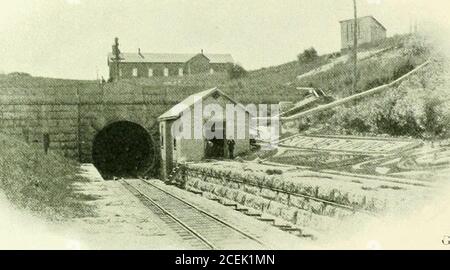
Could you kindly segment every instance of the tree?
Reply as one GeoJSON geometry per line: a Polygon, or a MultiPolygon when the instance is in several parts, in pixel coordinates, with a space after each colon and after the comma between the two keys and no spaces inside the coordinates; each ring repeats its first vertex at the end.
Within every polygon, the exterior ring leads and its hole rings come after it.
{"type": "Polygon", "coordinates": [[[318,58],[318,54],[314,47],[311,47],[311,48],[304,50],[304,52],[298,55],[298,61],[301,63],[308,63],[313,61],[317,59],[318,58]]]}
{"type": "Polygon", "coordinates": [[[231,66],[230,67],[228,70],[228,74],[231,80],[232,79],[236,79],[241,78],[246,76],[248,72],[240,65],[239,64],[235,64],[231,66]]]}

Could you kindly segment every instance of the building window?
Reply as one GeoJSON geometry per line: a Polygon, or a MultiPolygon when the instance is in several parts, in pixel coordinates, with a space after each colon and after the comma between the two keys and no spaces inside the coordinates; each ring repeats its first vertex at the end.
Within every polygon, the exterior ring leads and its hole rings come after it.
{"type": "Polygon", "coordinates": [[[210,68],[210,74],[214,74],[214,69],[212,68],[210,68]]]}
{"type": "Polygon", "coordinates": [[[173,140],[173,149],[176,150],[177,150],[177,142],[175,137],[173,140]]]}
{"type": "Polygon", "coordinates": [[[153,69],[149,68],[148,71],[148,77],[152,77],[153,75],[153,69]]]}
{"type": "Polygon", "coordinates": [[[220,97],[220,93],[218,92],[214,92],[216,93],[213,93],[212,97],[215,99],[218,99],[220,97]]]}
{"type": "Polygon", "coordinates": [[[164,76],[167,77],[169,76],[169,69],[168,68],[164,68],[164,69],[163,73],[164,71],[164,76]]]}
{"type": "Polygon", "coordinates": [[[137,68],[133,68],[132,73],[133,77],[137,77],[138,75],[138,69],[137,68]]]}
{"type": "Polygon", "coordinates": [[[179,68],[178,70],[178,74],[179,76],[183,76],[184,74],[183,68],[179,68]]]}

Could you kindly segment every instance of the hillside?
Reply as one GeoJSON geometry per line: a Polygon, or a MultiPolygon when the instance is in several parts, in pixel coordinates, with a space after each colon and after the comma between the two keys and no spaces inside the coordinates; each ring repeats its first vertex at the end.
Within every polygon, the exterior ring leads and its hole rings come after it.
{"type": "MultiPolygon", "coordinates": [[[[326,93],[335,97],[340,97],[347,94],[351,81],[350,64],[340,59],[347,57],[339,52],[319,56],[311,62],[305,63],[294,61],[281,65],[249,71],[247,76],[239,79],[230,80],[227,73],[203,74],[181,77],[158,77],[133,80],[122,80],[118,87],[111,83],[106,83],[106,89],[113,88],[124,88],[129,94],[133,94],[132,88],[136,87],[136,94],[150,94],[157,98],[164,98],[171,95],[169,103],[173,104],[191,94],[209,88],[217,86],[242,103],[258,103],[273,104],[282,101],[299,101],[297,86],[313,86],[323,89],[326,93]],[[327,65],[331,65],[331,69],[300,79],[296,78],[302,75],[327,65]]],[[[358,87],[361,91],[368,88],[384,82],[407,72],[407,70],[423,62],[422,55],[409,56],[400,54],[411,37],[409,36],[394,36],[376,44],[366,45],[360,49],[361,54],[372,51],[390,50],[381,53],[382,69],[379,68],[380,59],[365,59],[360,62],[360,79],[358,87]],[[378,72],[373,71],[378,68],[378,72]]],[[[55,95],[62,94],[74,94],[78,91],[91,91],[95,87],[96,81],[54,79],[24,76],[16,76],[0,75],[0,94],[43,94],[55,95]]]]}
{"type": "MultiPolygon", "coordinates": [[[[162,90],[176,93],[179,95],[186,96],[200,90],[217,86],[242,103],[251,103],[276,104],[282,101],[298,102],[299,93],[296,87],[312,86],[320,88],[333,97],[338,98],[348,95],[352,80],[351,63],[347,59],[347,55],[338,52],[319,56],[312,61],[305,63],[294,61],[281,65],[250,71],[244,78],[230,80],[227,73],[218,73],[211,75],[200,74],[188,76],[181,78],[164,78],[159,77],[134,80],[126,80],[127,83],[138,85],[153,92],[162,90]],[[330,66],[326,70],[314,73],[318,69],[322,69],[326,66],[330,66]],[[299,79],[298,77],[312,72],[312,76],[306,76],[299,79]],[[193,88],[193,92],[183,92],[188,88],[193,88]]],[[[376,44],[366,45],[360,48],[359,55],[361,59],[359,65],[360,72],[359,76],[358,91],[362,91],[388,82],[404,74],[424,62],[427,57],[427,51],[417,51],[409,52],[415,48],[410,48],[412,37],[408,35],[402,35],[389,38],[376,44]]]]}
{"type": "Polygon", "coordinates": [[[4,194],[8,200],[18,207],[42,214],[46,217],[54,219],[68,217],[73,217],[89,215],[92,209],[87,205],[82,202],[92,198],[78,193],[73,183],[86,181],[83,177],[77,176],[78,170],[78,164],[72,161],[51,153],[44,155],[42,149],[36,149],[25,143],[0,134],[0,165],[2,169],[0,171],[0,192],[4,194]]]}
{"type": "MultiPolygon", "coordinates": [[[[352,81],[352,62],[349,55],[340,52],[319,56],[311,61],[305,62],[294,61],[281,65],[249,71],[247,76],[237,79],[229,79],[228,73],[203,74],[180,77],[159,77],[131,80],[123,80],[118,83],[107,83],[101,86],[94,81],[68,80],[58,79],[38,78],[27,76],[0,76],[0,98],[17,98],[17,94],[24,97],[46,95],[49,99],[75,100],[77,94],[82,94],[82,101],[89,101],[93,95],[102,96],[104,100],[120,99],[125,100],[134,100],[139,96],[145,96],[144,100],[154,104],[166,104],[168,108],[190,95],[208,88],[218,87],[243,104],[251,103],[258,104],[277,104],[282,101],[298,102],[301,96],[297,87],[313,87],[321,89],[334,98],[338,99],[351,95],[352,81]]],[[[431,57],[431,53],[425,40],[411,35],[398,35],[374,44],[361,46],[358,56],[360,60],[358,65],[359,77],[357,88],[358,93],[390,82],[400,77],[426,61],[431,57]]],[[[386,128],[376,128],[358,125],[362,120],[352,121],[348,124],[346,119],[337,118],[337,114],[332,112],[312,120],[317,124],[322,124],[325,120],[340,121],[330,131],[342,133],[367,132],[376,134],[385,133],[392,135],[422,136],[422,132],[414,131],[410,132],[390,131],[386,128]]],[[[345,110],[338,109],[336,113],[343,115],[345,110]]],[[[403,130],[400,125],[395,130],[403,130]]],[[[319,126],[314,127],[320,131],[319,126]]],[[[417,130],[424,129],[413,127],[417,130]]]]}
{"type": "Polygon", "coordinates": [[[410,137],[424,139],[446,139],[450,137],[449,129],[450,123],[450,110],[449,87],[448,62],[434,60],[427,66],[395,87],[361,100],[318,113],[303,120],[309,123],[307,128],[303,128],[306,133],[323,134],[368,135],[384,135],[410,137]]]}

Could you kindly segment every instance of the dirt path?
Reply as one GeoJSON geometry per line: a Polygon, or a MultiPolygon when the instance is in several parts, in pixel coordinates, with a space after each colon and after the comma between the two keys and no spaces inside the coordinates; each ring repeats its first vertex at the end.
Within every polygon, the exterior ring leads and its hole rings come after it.
{"type": "MultiPolygon", "coordinates": [[[[66,233],[72,239],[77,239],[79,248],[84,249],[191,249],[195,248],[189,246],[184,239],[167,226],[158,216],[145,207],[141,201],[133,195],[118,181],[106,181],[99,179],[98,174],[91,164],[82,164],[82,174],[92,180],[90,182],[77,184],[78,192],[98,198],[87,203],[95,206],[96,217],[77,218],[60,225],[60,231],[66,233]],[[65,231],[70,227],[70,231],[65,231]]],[[[303,247],[307,244],[299,238],[284,232],[274,227],[246,216],[218,203],[177,188],[165,185],[159,180],[152,181],[163,188],[175,193],[191,203],[213,214],[217,214],[231,223],[264,239],[268,249],[299,248],[303,247]]]]}
{"type": "Polygon", "coordinates": [[[73,228],[76,228],[75,233],[82,244],[81,248],[96,249],[185,249],[190,247],[185,245],[180,236],[167,229],[163,221],[143,206],[141,202],[136,198],[118,182],[108,181],[102,182],[92,182],[78,186],[82,192],[89,195],[99,196],[99,199],[91,202],[96,208],[97,217],[91,217],[76,219],[72,220],[66,224],[73,228]]]}

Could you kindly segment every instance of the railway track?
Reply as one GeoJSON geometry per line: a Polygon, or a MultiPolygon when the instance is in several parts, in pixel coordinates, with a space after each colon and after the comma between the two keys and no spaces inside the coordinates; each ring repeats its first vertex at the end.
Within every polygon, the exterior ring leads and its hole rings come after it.
{"type": "Polygon", "coordinates": [[[267,248],[263,243],[254,237],[230,224],[202,210],[179,197],[169,193],[163,190],[149,182],[141,180],[123,180],[120,182],[148,208],[162,219],[166,224],[186,241],[186,243],[196,249],[262,249],[267,248]]]}

